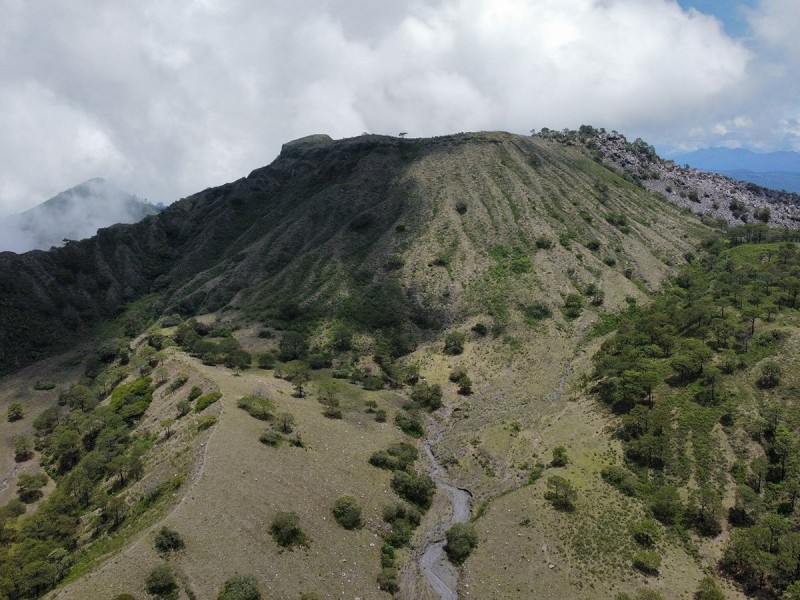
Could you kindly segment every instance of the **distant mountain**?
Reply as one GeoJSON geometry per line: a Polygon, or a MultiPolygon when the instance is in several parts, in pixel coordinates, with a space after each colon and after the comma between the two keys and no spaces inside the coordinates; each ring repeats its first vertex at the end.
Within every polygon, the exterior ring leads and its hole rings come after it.
{"type": "Polygon", "coordinates": [[[0,251],[11,251],[20,253],[35,249],[47,250],[53,246],[60,246],[64,239],[79,240],[93,236],[98,229],[119,223],[135,223],[147,216],[158,213],[161,209],[98,178],[94,178],[63,192],[25,212],[0,219],[0,251]]]}
{"type": "Polygon", "coordinates": [[[678,154],[671,157],[676,163],[685,164],[697,169],[719,173],[735,179],[754,183],[763,187],[800,193],[800,153],[791,151],[760,153],[741,148],[735,149],[714,147],[701,149],[688,153],[678,154]]]}

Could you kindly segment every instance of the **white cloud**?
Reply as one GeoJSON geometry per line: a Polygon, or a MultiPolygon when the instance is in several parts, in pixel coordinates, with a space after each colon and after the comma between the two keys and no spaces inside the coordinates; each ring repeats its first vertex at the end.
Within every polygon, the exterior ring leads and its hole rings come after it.
{"type": "MultiPolygon", "coordinates": [[[[693,127],[712,137],[715,123],[737,132],[728,122],[736,115],[760,124],[760,116],[739,109],[758,96],[752,90],[751,53],[739,42],[727,37],[716,20],[694,11],[684,12],[671,0],[409,0],[381,4],[373,0],[213,1],[151,0],[134,4],[117,0],[56,4],[0,0],[0,137],[0,212],[26,208],[88,177],[101,176],[150,200],[167,202],[210,185],[234,179],[272,160],[284,141],[311,133],[328,133],[336,137],[372,132],[419,136],[466,130],[501,129],[524,132],[534,127],[568,128],[587,123],[654,138],[685,137],[693,127]]],[[[793,40],[776,34],[769,42],[772,49],[793,40]]],[[[761,15],[780,14],[781,0],[764,1],[774,10],[761,15]]]]}

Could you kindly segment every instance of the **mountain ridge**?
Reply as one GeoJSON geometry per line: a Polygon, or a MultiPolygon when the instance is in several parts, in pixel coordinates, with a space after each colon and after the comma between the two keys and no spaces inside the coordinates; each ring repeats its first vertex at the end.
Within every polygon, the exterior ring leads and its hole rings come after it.
{"type": "Polygon", "coordinates": [[[101,178],[93,178],[62,192],[38,205],[18,214],[8,216],[0,219],[0,251],[11,251],[20,253],[36,249],[45,250],[62,244],[67,240],[78,240],[94,236],[98,229],[118,223],[134,223],[149,215],[157,214],[160,208],[147,202],[112,185],[101,178]]]}

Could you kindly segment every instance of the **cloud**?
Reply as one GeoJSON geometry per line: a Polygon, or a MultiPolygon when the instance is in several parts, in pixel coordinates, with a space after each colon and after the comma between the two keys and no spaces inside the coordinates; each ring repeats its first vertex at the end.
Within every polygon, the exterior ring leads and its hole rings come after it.
{"type": "MultiPolygon", "coordinates": [[[[88,177],[101,176],[152,201],[168,202],[208,186],[235,179],[273,159],[284,141],[314,132],[349,137],[364,131],[422,136],[469,130],[501,129],[522,132],[545,126],[558,129],[587,123],[654,138],[684,137],[691,128],[712,139],[714,126],[741,115],[757,123],[758,117],[739,109],[743,98],[752,99],[752,52],[741,42],[728,37],[717,20],[667,0],[413,0],[377,4],[374,0],[212,1],[151,0],[134,4],[117,0],[48,4],[0,0],[0,136],[0,213],[22,210],[88,177]]],[[[770,48],[793,43],[789,33],[769,39],[770,48]]],[[[771,9],[758,16],[780,15],[780,0],[773,0],[771,9]]]]}

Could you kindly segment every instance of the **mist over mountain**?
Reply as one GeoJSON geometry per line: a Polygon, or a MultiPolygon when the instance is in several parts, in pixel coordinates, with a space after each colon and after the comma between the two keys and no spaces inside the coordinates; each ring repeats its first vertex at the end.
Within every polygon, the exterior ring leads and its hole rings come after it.
{"type": "Polygon", "coordinates": [[[798,193],[800,189],[800,153],[789,151],[761,153],[742,148],[731,148],[713,147],[675,155],[671,157],[676,163],[685,164],[697,169],[719,173],[738,180],[754,183],[762,187],[798,193]]]}
{"type": "Polygon", "coordinates": [[[95,234],[98,229],[119,223],[135,223],[148,216],[159,212],[159,208],[99,178],[95,178],[80,184],[22,213],[0,219],[0,251],[10,251],[20,253],[35,249],[45,250],[62,244],[64,239],[77,240],[88,238],[95,234]]]}

